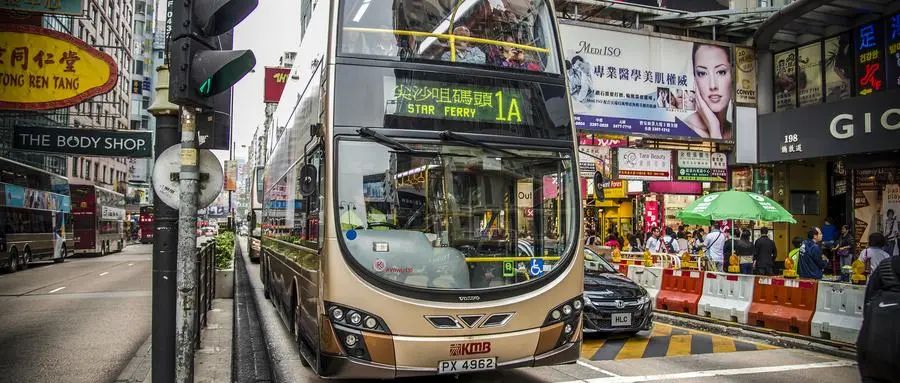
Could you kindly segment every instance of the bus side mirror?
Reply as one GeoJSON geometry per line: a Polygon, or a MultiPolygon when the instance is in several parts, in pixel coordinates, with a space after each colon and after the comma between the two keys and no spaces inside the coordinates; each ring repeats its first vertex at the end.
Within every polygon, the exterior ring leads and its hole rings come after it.
{"type": "Polygon", "coordinates": [[[317,171],[316,167],[310,164],[305,164],[307,165],[303,165],[300,171],[299,182],[299,187],[301,195],[305,197],[308,197],[316,193],[317,183],[317,171]]]}
{"type": "Polygon", "coordinates": [[[604,201],[605,199],[603,184],[604,181],[603,176],[599,171],[595,171],[593,179],[594,188],[594,192],[595,198],[600,201],[604,201]]]}

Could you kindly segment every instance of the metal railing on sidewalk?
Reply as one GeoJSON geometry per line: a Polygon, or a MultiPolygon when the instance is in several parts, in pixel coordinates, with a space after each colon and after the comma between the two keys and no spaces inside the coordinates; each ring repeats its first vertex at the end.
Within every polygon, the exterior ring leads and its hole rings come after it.
{"type": "Polygon", "coordinates": [[[196,269],[198,283],[195,292],[195,302],[197,302],[198,308],[195,312],[195,319],[194,323],[195,329],[195,348],[199,349],[201,344],[200,330],[207,326],[208,313],[212,308],[212,302],[215,296],[215,273],[216,241],[209,240],[197,245],[199,246],[196,269]]]}

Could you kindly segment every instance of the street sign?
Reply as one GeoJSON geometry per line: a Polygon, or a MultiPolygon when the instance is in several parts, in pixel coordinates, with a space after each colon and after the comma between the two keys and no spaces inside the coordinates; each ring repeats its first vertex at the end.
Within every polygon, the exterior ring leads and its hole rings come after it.
{"type": "Polygon", "coordinates": [[[533,277],[537,277],[543,274],[544,268],[544,260],[541,258],[532,258],[530,263],[528,267],[528,273],[533,277]]]}
{"type": "Polygon", "coordinates": [[[515,275],[514,263],[511,261],[504,261],[503,264],[503,277],[514,277],[515,275]]]}
{"type": "Polygon", "coordinates": [[[106,93],[115,87],[118,77],[118,69],[111,56],[70,35],[48,29],[26,25],[0,25],[0,39],[3,43],[3,56],[0,60],[5,62],[3,77],[3,92],[0,92],[0,110],[46,110],[66,107],[78,104],[95,96],[106,93]]]}
{"type": "MultiPolygon", "coordinates": [[[[176,210],[180,204],[180,195],[179,176],[181,165],[181,144],[170,147],[162,153],[156,161],[153,171],[153,186],[156,193],[165,204],[176,210]]],[[[200,179],[199,186],[200,192],[197,206],[199,210],[211,205],[223,188],[224,182],[224,174],[221,164],[216,156],[210,150],[199,150],[199,159],[200,179]]]]}
{"type": "Polygon", "coordinates": [[[151,158],[153,146],[152,132],[146,131],[124,131],[92,129],[53,128],[14,126],[12,147],[19,150],[79,155],[138,158],[151,158]]]}

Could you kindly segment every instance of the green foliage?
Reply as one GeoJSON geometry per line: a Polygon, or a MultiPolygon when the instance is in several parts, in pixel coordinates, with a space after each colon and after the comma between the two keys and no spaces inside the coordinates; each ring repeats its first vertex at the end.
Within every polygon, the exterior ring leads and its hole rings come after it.
{"type": "Polygon", "coordinates": [[[216,255],[215,259],[216,269],[221,270],[231,268],[233,257],[235,238],[234,233],[230,231],[222,231],[215,237],[216,247],[216,255]]]}

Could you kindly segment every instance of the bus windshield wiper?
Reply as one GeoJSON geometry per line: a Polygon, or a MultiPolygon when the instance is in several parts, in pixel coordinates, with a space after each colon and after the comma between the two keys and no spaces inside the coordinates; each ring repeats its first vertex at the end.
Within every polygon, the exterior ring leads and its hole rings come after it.
{"type": "Polygon", "coordinates": [[[361,137],[365,137],[373,140],[391,148],[391,149],[411,153],[417,153],[418,151],[401,142],[377,132],[370,128],[361,128],[356,131],[361,137]]]}
{"type": "Polygon", "coordinates": [[[517,158],[522,157],[518,154],[504,149],[497,148],[493,146],[473,139],[451,131],[445,130],[440,133],[441,140],[460,142],[473,146],[493,151],[508,156],[517,158]]]}

